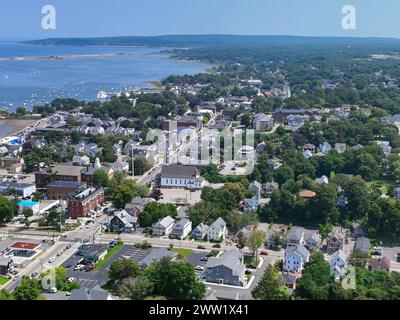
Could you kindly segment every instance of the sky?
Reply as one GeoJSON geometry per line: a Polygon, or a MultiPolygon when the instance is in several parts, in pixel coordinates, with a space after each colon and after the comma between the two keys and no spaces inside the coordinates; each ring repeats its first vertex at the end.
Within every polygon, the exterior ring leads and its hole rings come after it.
{"type": "Polygon", "coordinates": [[[394,0],[43,0],[0,0],[0,39],[30,39],[56,37],[90,37],[136,35],[197,34],[225,34],[335,36],[390,37],[400,38],[400,0],[394,0]],[[42,9],[43,5],[53,5],[56,10],[56,30],[42,30],[42,9]],[[352,5],[356,10],[356,30],[346,30],[342,29],[342,8],[346,5],[352,5]]]}

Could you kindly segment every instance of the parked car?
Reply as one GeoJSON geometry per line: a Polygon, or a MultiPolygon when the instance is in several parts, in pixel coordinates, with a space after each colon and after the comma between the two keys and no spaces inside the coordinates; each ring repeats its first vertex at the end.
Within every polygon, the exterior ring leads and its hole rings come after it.
{"type": "Polygon", "coordinates": [[[203,250],[204,250],[207,248],[203,245],[198,245],[198,247],[196,248],[203,250]]]}
{"type": "Polygon", "coordinates": [[[40,275],[39,274],[38,272],[37,272],[35,272],[31,274],[31,278],[35,278],[40,275]]]}
{"type": "Polygon", "coordinates": [[[91,265],[87,265],[85,268],[85,271],[88,272],[94,269],[95,268],[93,264],[89,264],[91,265]]]}
{"type": "Polygon", "coordinates": [[[211,247],[215,248],[221,248],[221,245],[220,244],[216,244],[211,247]]]}
{"type": "Polygon", "coordinates": [[[204,256],[206,257],[203,257],[199,260],[203,262],[207,262],[208,261],[208,257],[204,256]]]}
{"type": "Polygon", "coordinates": [[[64,252],[59,252],[58,251],[57,256],[61,256],[63,253],[64,252]]]}
{"type": "Polygon", "coordinates": [[[260,255],[268,255],[268,252],[264,250],[261,250],[260,255]]]}
{"type": "Polygon", "coordinates": [[[71,292],[66,292],[66,296],[71,296],[71,292]]]}
{"type": "Polygon", "coordinates": [[[75,278],[73,277],[69,277],[67,280],[68,283],[71,283],[75,281],[75,278]]]}
{"type": "Polygon", "coordinates": [[[69,244],[66,246],[66,249],[70,249],[72,246],[73,245],[69,244]]]}
{"type": "Polygon", "coordinates": [[[80,271],[84,269],[85,267],[85,265],[81,264],[79,264],[75,266],[74,271],[80,271]]]}
{"type": "Polygon", "coordinates": [[[52,287],[48,289],[48,292],[51,293],[57,293],[58,291],[56,287],[52,287]]]}
{"type": "Polygon", "coordinates": [[[202,271],[204,270],[204,267],[199,265],[198,264],[195,268],[195,270],[202,271]]]}
{"type": "Polygon", "coordinates": [[[397,253],[397,260],[396,258],[397,262],[400,262],[400,253],[397,253]]]}
{"type": "Polygon", "coordinates": [[[53,263],[56,259],[56,257],[51,257],[48,261],[48,263],[53,263]]]}
{"type": "Polygon", "coordinates": [[[20,276],[16,275],[13,279],[13,281],[18,281],[20,278],[20,276]]]}

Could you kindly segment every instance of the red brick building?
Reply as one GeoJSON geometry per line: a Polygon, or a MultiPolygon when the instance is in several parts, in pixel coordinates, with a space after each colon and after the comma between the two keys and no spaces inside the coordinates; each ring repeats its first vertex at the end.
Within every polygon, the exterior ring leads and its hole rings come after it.
{"type": "Polygon", "coordinates": [[[71,194],[68,201],[68,216],[72,218],[80,218],[84,217],[92,210],[99,206],[104,200],[104,189],[88,188],[83,191],[79,193],[71,194]]]}

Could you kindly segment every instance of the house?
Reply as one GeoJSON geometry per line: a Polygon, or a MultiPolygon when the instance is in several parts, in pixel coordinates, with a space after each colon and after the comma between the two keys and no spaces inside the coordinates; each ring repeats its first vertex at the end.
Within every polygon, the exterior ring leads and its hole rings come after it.
{"type": "Polygon", "coordinates": [[[127,173],[129,170],[129,163],[125,161],[118,160],[112,164],[112,169],[117,173],[127,173]]]}
{"type": "Polygon", "coordinates": [[[341,208],[344,208],[345,207],[347,203],[347,199],[344,195],[340,195],[337,200],[337,201],[336,205],[341,208]]]}
{"type": "Polygon", "coordinates": [[[317,232],[314,232],[306,239],[305,244],[306,248],[311,251],[317,250],[321,245],[322,243],[322,239],[321,235],[317,232]]]}
{"type": "Polygon", "coordinates": [[[340,279],[346,275],[348,263],[347,265],[347,256],[343,250],[339,249],[330,256],[329,262],[331,269],[332,274],[335,276],[335,279],[340,279]]]}
{"type": "Polygon", "coordinates": [[[387,271],[387,273],[390,269],[390,267],[391,263],[389,258],[387,257],[383,257],[379,259],[370,259],[368,266],[368,270],[371,271],[387,271]]]}
{"type": "Polygon", "coordinates": [[[305,159],[309,159],[313,157],[314,154],[309,150],[305,150],[304,152],[303,150],[303,155],[305,159]]]}
{"type": "Polygon", "coordinates": [[[343,250],[344,240],[343,236],[339,233],[336,232],[327,239],[327,252],[328,254],[332,254],[339,250],[343,250]]]}
{"type": "Polygon", "coordinates": [[[167,216],[152,225],[153,233],[151,233],[155,236],[164,236],[162,235],[168,236],[171,232],[175,221],[172,217],[168,216],[167,216]]]}
{"type": "Polygon", "coordinates": [[[294,227],[292,228],[291,228],[286,237],[286,246],[289,247],[295,247],[300,244],[303,244],[304,240],[304,229],[300,227],[294,227]]]}
{"type": "Polygon", "coordinates": [[[377,141],[377,145],[381,148],[383,152],[386,156],[390,154],[391,152],[392,147],[390,146],[390,142],[388,141],[377,141]]]}
{"type": "Polygon", "coordinates": [[[74,156],[72,161],[73,165],[82,166],[89,166],[90,164],[90,159],[89,157],[84,155],[85,156],[74,156]]]}
{"type": "Polygon", "coordinates": [[[310,153],[313,154],[314,154],[316,150],[316,149],[315,145],[311,144],[307,143],[309,144],[305,144],[303,147],[303,152],[308,151],[312,152],[310,153]]]}
{"type": "Polygon", "coordinates": [[[355,249],[359,250],[362,252],[369,254],[370,252],[370,248],[371,246],[370,241],[368,238],[364,237],[359,237],[356,242],[355,245],[355,249]]]}
{"type": "Polygon", "coordinates": [[[319,145],[320,152],[324,154],[327,154],[332,148],[332,146],[326,141],[324,142],[323,143],[319,145]]]}
{"type": "Polygon", "coordinates": [[[261,197],[261,193],[262,187],[261,185],[258,181],[254,181],[249,185],[248,190],[254,191],[256,196],[256,197],[260,198],[261,197]]]}
{"type": "Polygon", "coordinates": [[[206,282],[229,285],[243,287],[246,283],[245,274],[244,255],[238,250],[229,250],[231,251],[226,251],[219,257],[211,257],[209,258],[205,267],[204,276],[206,282]]]}
{"type": "Polygon", "coordinates": [[[284,273],[283,272],[280,282],[280,284],[285,286],[288,288],[289,292],[289,293],[293,293],[293,292],[296,288],[296,284],[297,280],[299,277],[300,276],[296,274],[284,273]]]}
{"type": "Polygon", "coordinates": [[[315,180],[316,184],[320,185],[325,184],[329,184],[329,180],[327,176],[324,175],[319,178],[316,178],[315,180]]]}
{"type": "Polygon", "coordinates": [[[89,289],[85,287],[81,287],[78,289],[74,289],[71,293],[71,294],[68,298],[68,300],[98,300],[96,301],[103,300],[114,300],[110,294],[108,292],[96,285],[96,286],[91,289],[89,289]]]}
{"type": "Polygon", "coordinates": [[[287,119],[288,125],[291,130],[297,130],[302,127],[305,123],[306,122],[310,120],[310,117],[307,115],[291,115],[287,117],[287,119]]]}
{"type": "Polygon", "coordinates": [[[131,233],[137,230],[139,226],[138,218],[137,216],[133,216],[128,213],[124,210],[120,210],[122,211],[118,211],[114,212],[114,215],[109,224],[109,230],[113,232],[121,233],[125,232],[127,233],[131,233]]]}
{"type": "Polygon", "coordinates": [[[266,182],[265,186],[265,190],[266,194],[271,194],[275,191],[279,189],[279,184],[277,182],[273,181],[271,182],[266,182]]]}
{"type": "Polygon", "coordinates": [[[273,117],[275,122],[279,123],[283,123],[287,120],[289,116],[294,115],[298,115],[303,116],[305,115],[310,116],[312,115],[311,112],[304,109],[279,109],[274,111],[272,117],[273,117]]]}
{"type": "Polygon", "coordinates": [[[170,238],[183,239],[185,239],[189,234],[192,229],[192,223],[189,219],[185,218],[183,218],[178,221],[174,223],[171,233],[169,235],[170,238]]]}
{"type": "Polygon", "coordinates": [[[249,213],[256,212],[258,208],[260,205],[260,198],[256,196],[249,198],[244,200],[244,212],[249,213]]]}
{"type": "Polygon", "coordinates": [[[293,247],[293,246],[288,247],[285,249],[284,258],[283,269],[285,272],[300,273],[301,273],[303,269],[305,264],[309,261],[310,254],[308,250],[301,244],[298,245],[293,247]]]}
{"type": "Polygon", "coordinates": [[[198,240],[202,240],[207,236],[209,228],[209,226],[203,223],[200,223],[197,227],[192,230],[192,234],[191,235],[193,239],[198,240]]]}
{"type": "Polygon", "coordinates": [[[174,252],[170,251],[165,248],[159,248],[155,249],[152,249],[148,255],[147,255],[141,260],[138,263],[141,268],[145,268],[149,267],[152,263],[160,260],[165,257],[172,259],[174,258],[176,254],[174,252]]]}
{"type": "Polygon", "coordinates": [[[267,115],[260,113],[254,115],[253,124],[253,126],[256,132],[260,132],[271,131],[273,128],[273,118],[269,115],[267,115]]]}
{"type": "Polygon", "coordinates": [[[367,235],[367,231],[366,230],[361,224],[357,223],[352,223],[351,232],[352,230],[352,236],[355,238],[365,237],[367,235]]]}
{"type": "Polygon", "coordinates": [[[208,232],[208,240],[213,241],[220,241],[221,239],[225,239],[226,236],[228,231],[226,226],[226,222],[221,218],[219,218],[213,222],[210,226],[208,232]]]}
{"type": "Polygon", "coordinates": [[[208,182],[200,176],[199,170],[195,166],[185,165],[181,165],[177,164],[175,165],[163,165],[161,171],[161,187],[166,188],[178,188],[197,189],[201,189],[209,184],[208,182]]]}
{"type": "Polygon", "coordinates": [[[12,268],[13,264],[13,260],[9,257],[0,257],[0,276],[6,276],[11,268],[12,268]]]}
{"type": "Polygon", "coordinates": [[[341,154],[342,153],[344,153],[347,149],[347,144],[345,143],[335,143],[334,147],[337,152],[341,154]]]}

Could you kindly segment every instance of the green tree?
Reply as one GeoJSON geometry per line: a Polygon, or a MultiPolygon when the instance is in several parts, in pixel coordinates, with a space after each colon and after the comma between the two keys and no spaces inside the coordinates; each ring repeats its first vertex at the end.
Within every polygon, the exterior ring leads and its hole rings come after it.
{"type": "Polygon", "coordinates": [[[153,285],[149,278],[143,275],[138,275],[140,276],[126,278],[121,281],[118,287],[118,291],[119,295],[125,298],[128,298],[132,300],[143,300],[147,296],[153,292],[153,285]]]}
{"type": "Polygon", "coordinates": [[[350,256],[348,261],[350,265],[354,266],[355,267],[365,268],[369,259],[369,254],[366,253],[358,249],[355,249],[350,256]]]}
{"type": "Polygon", "coordinates": [[[31,223],[30,216],[31,218],[33,216],[33,212],[31,208],[24,208],[22,213],[24,217],[24,222],[26,226],[26,227],[30,228],[29,227],[31,223]]]}
{"type": "Polygon", "coordinates": [[[134,180],[126,180],[115,186],[112,190],[112,196],[114,204],[118,209],[124,208],[126,204],[130,202],[133,198],[138,197],[146,197],[149,191],[147,187],[137,185],[134,180]]]}
{"type": "Polygon", "coordinates": [[[135,177],[136,175],[138,176],[142,175],[151,169],[152,165],[147,161],[145,157],[139,157],[134,159],[134,173],[135,177]]]}
{"type": "Polygon", "coordinates": [[[253,298],[260,300],[285,300],[289,298],[289,294],[287,288],[282,283],[282,276],[280,276],[278,271],[275,265],[269,264],[262,278],[255,288],[253,289],[252,294],[253,298]]]}
{"type": "Polygon", "coordinates": [[[99,169],[94,173],[93,177],[95,186],[106,187],[109,185],[109,180],[108,176],[103,169],[99,169]]]}
{"type": "Polygon", "coordinates": [[[266,240],[266,235],[264,231],[260,230],[253,230],[248,237],[247,244],[247,245],[252,251],[253,257],[256,257],[257,252],[260,247],[262,247],[266,240]]]}
{"type": "Polygon", "coordinates": [[[39,281],[30,278],[26,276],[24,276],[21,281],[20,285],[13,291],[13,294],[16,300],[35,300],[39,297],[40,291],[40,286],[39,281]]]}
{"type": "Polygon", "coordinates": [[[124,279],[130,278],[134,278],[141,274],[142,272],[141,268],[135,263],[132,261],[128,259],[119,259],[114,261],[113,261],[109,268],[108,275],[111,281],[115,283],[124,279]]]}
{"type": "Polygon", "coordinates": [[[145,271],[149,279],[154,285],[154,293],[166,296],[174,299],[187,300],[200,300],[204,297],[205,291],[205,285],[201,282],[198,281],[193,265],[186,262],[173,262],[169,257],[165,257],[154,263],[145,271]]]}
{"type": "Polygon", "coordinates": [[[0,196],[0,224],[2,224],[11,221],[11,220],[14,216],[16,212],[15,203],[14,203],[6,198],[7,197],[0,196]]]}

